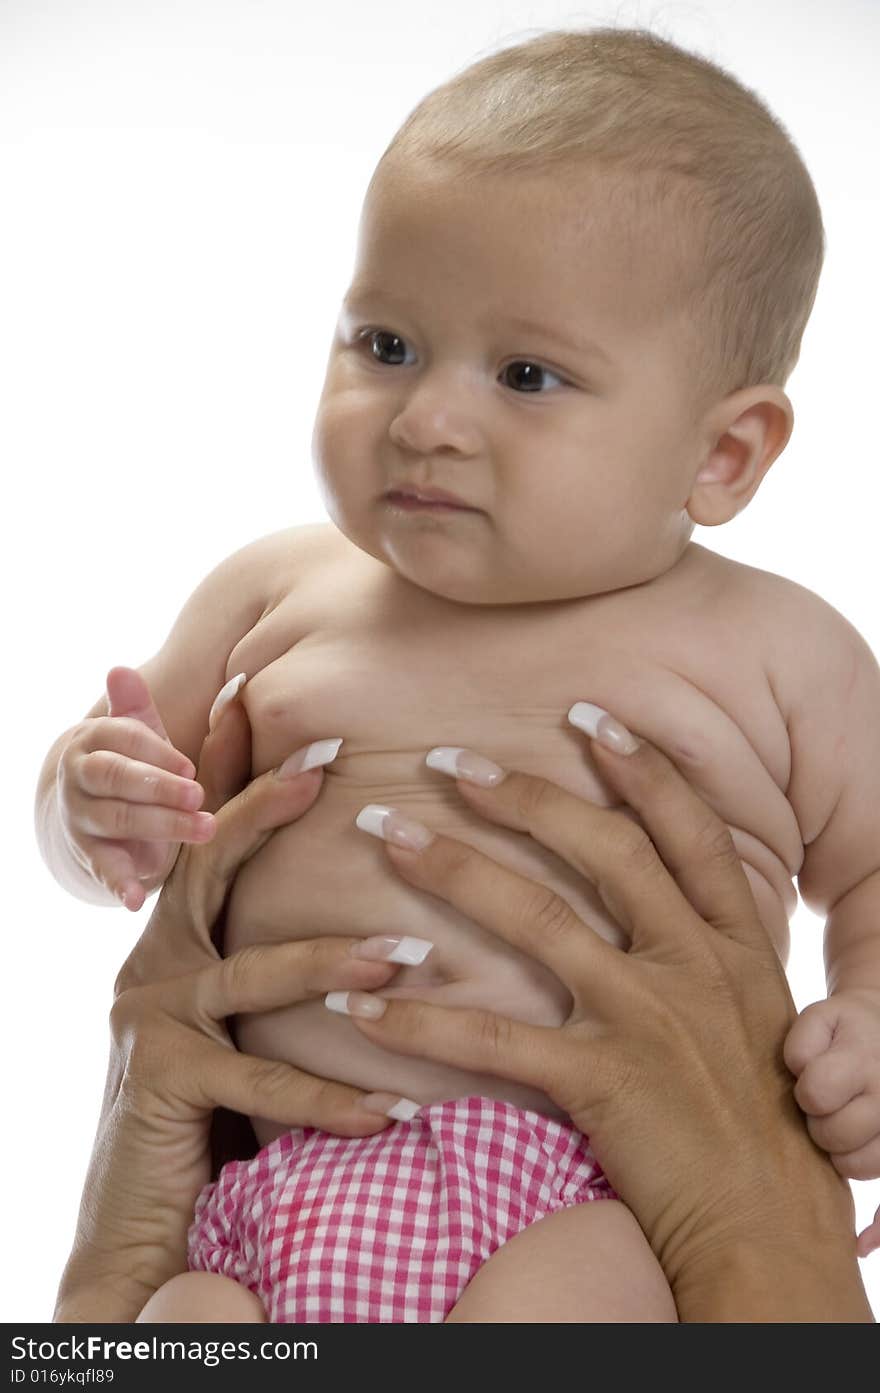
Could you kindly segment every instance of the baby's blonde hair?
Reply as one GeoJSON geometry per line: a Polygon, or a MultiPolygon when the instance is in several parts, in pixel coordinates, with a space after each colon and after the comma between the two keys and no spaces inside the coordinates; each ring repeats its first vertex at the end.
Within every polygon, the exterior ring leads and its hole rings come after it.
{"type": "Polygon", "coordinates": [[[673,255],[669,290],[692,328],[696,388],[715,395],[758,383],[784,384],[798,358],[801,340],[814,300],[825,247],[821,216],[814,185],[789,135],[756,95],[711,62],[643,30],[553,31],[482,58],[429,94],[414,108],[380,160],[439,159],[464,174],[563,172],[581,167],[610,171],[609,198],[623,194],[629,218],[650,229],[673,255]]]}

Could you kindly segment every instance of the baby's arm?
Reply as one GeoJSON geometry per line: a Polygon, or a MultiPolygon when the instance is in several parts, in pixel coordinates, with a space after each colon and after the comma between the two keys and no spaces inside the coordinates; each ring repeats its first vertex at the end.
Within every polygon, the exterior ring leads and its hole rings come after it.
{"type": "Polygon", "coordinates": [[[868,646],[842,616],[807,592],[799,592],[804,599],[799,622],[790,623],[787,671],[771,674],[788,722],[793,767],[788,794],[799,821],[806,850],[798,885],[806,906],[825,917],[825,957],[829,997],[802,1012],[786,1043],[786,1062],[797,1076],[796,1095],[815,1141],[830,1153],[837,1169],[846,1176],[863,1180],[880,1176],[880,816],[880,669],[868,646]]]}
{"type": "Polygon", "coordinates": [[[36,826],[41,851],[57,880],[67,889],[92,903],[117,903],[126,889],[125,904],[134,909],[166,878],[182,840],[204,840],[211,828],[197,810],[201,793],[187,776],[194,771],[212,703],[226,679],[226,665],[233,648],[267,610],[292,568],[291,553],[298,554],[296,530],[261,538],[225,560],[201,583],[186,604],[161,650],[139,670],[147,686],[115,669],[109,684],[113,706],[105,693],[78,724],[58,738],[44,762],[37,789],[36,826]],[[125,703],[126,681],[133,700],[125,703]]]}

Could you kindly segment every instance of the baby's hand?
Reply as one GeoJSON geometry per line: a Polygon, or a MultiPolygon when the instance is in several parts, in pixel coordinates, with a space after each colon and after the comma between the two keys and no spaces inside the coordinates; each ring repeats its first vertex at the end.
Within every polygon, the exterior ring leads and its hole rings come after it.
{"type": "MultiPolygon", "coordinates": [[[[793,1095],[806,1116],[808,1129],[815,1143],[827,1152],[838,1172],[848,1178],[864,1180],[880,1177],[880,990],[868,988],[843,990],[806,1008],[798,1017],[784,1044],[785,1064],[797,1078],[793,1095]]],[[[880,1213],[872,1226],[860,1238],[861,1256],[880,1244],[880,1213]]]]}
{"type": "Polygon", "coordinates": [[[85,720],[76,728],[59,761],[57,784],[62,829],[74,859],[99,883],[114,893],[129,910],[139,910],[148,890],[160,885],[171,871],[181,842],[205,842],[214,834],[214,818],[199,811],[205,793],[193,779],[195,769],[191,761],[172,746],[144,679],[134,669],[114,668],[106,677],[110,715],[85,720]]]}

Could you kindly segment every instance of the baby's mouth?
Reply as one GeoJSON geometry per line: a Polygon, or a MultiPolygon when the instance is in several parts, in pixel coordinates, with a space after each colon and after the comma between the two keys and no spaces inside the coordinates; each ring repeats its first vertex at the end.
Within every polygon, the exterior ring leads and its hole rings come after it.
{"type": "Polygon", "coordinates": [[[385,501],[405,511],[446,511],[479,512],[480,510],[468,504],[462,499],[444,490],[427,487],[422,488],[410,487],[390,489],[383,496],[385,501]]]}

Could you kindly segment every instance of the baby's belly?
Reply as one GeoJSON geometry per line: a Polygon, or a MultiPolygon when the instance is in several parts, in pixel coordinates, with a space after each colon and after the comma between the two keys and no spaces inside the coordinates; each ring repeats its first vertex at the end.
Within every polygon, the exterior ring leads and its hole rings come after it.
{"type": "MultiPolygon", "coordinates": [[[[353,826],[358,810],[369,802],[391,804],[440,832],[464,840],[528,877],[550,885],[567,899],[591,928],[618,943],[621,935],[588,885],[555,857],[528,838],[486,825],[465,808],[451,783],[443,788],[373,784],[328,772],[318,803],[300,822],[279,830],[239,874],[229,905],[224,946],[227,954],[247,944],[332,935],[416,936],[435,945],[422,965],[399,968],[383,996],[410,995],[451,1007],[477,1006],[534,1024],[559,1025],[568,1015],[571,1003],[567,990],[548,970],[436,898],[407,886],[389,867],[381,843],[353,826]]],[[[558,1117],[560,1111],[543,1095],[521,1085],[382,1050],[367,1041],[347,1018],[328,1012],[320,1000],[265,1014],[240,1017],[235,1026],[239,1048],[368,1090],[396,1092],[422,1103],[477,1093],[505,1099],[558,1117]]],[[[283,1129],[254,1121],[262,1144],[283,1129]]]]}
{"type": "MultiPolygon", "coordinates": [[[[228,954],[248,944],[325,936],[413,936],[432,941],[434,948],[421,966],[399,968],[383,996],[409,995],[450,1007],[475,1006],[538,1025],[560,1025],[572,1007],[568,991],[551,972],[436,898],[407,886],[390,868],[381,843],[354,827],[356,813],[367,803],[391,804],[439,832],[465,841],[534,882],[549,886],[566,900],[585,923],[585,932],[596,932],[619,947],[625,938],[590,886],[558,858],[527,837],[491,825],[471,814],[446,780],[372,783],[357,773],[364,763],[350,759],[328,773],[318,803],[300,822],[279,830],[239,874],[229,905],[224,946],[228,954]]],[[[364,1038],[347,1018],[328,1012],[320,1000],[236,1021],[239,1048],[262,1057],[284,1060],[306,1071],[369,1091],[388,1091],[425,1103],[477,1093],[500,1098],[557,1117],[560,1110],[544,1095],[523,1085],[380,1049],[364,1038]]],[[[779,898],[771,892],[762,911],[778,933],[787,920],[779,898]]],[[[253,1119],[259,1141],[264,1144],[284,1129],[262,1119],[253,1119]]]]}

